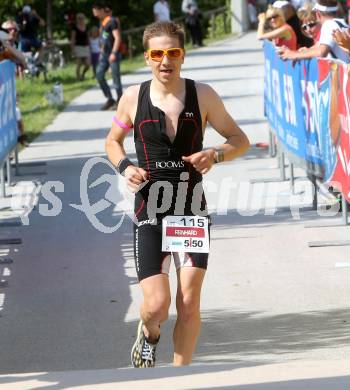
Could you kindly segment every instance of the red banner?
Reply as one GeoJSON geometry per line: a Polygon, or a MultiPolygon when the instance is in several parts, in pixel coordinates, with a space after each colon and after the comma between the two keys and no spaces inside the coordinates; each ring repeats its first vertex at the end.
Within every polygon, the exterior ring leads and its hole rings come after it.
{"type": "Polygon", "coordinates": [[[203,238],[205,237],[203,228],[191,227],[167,227],[166,230],[166,234],[167,236],[180,237],[189,237],[193,238],[194,237],[203,238]]]}
{"type": "Polygon", "coordinates": [[[329,163],[329,171],[325,178],[326,181],[340,190],[349,203],[350,201],[350,135],[349,131],[350,127],[350,85],[348,65],[331,62],[319,61],[319,76],[321,81],[328,77],[330,85],[330,105],[328,121],[329,125],[328,143],[332,145],[327,148],[333,152],[327,155],[328,158],[325,164],[329,163]]]}

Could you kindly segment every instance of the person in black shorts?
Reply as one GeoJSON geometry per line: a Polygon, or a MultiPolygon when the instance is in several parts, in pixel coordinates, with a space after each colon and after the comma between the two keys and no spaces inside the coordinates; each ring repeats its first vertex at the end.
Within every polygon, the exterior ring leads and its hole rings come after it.
{"type": "Polygon", "coordinates": [[[101,35],[102,47],[96,71],[96,77],[101,89],[107,100],[100,110],[107,110],[116,105],[116,101],[114,100],[109,86],[105,78],[105,75],[110,66],[111,69],[113,82],[116,89],[117,101],[118,102],[122,94],[122,86],[120,72],[120,64],[121,56],[119,49],[121,42],[121,34],[119,24],[117,18],[111,15],[111,7],[106,4],[101,5],[100,3],[92,5],[92,9],[93,15],[99,19],[101,23],[100,29],[101,35]]]}
{"type": "Polygon", "coordinates": [[[168,275],[172,254],[177,269],[178,287],[176,299],[177,319],[173,335],[174,349],[173,365],[177,366],[190,364],[200,330],[200,295],[208,260],[208,252],[197,249],[194,244],[208,244],[209,239],[197,240],[192,237],[172,242],[175,247],[181,241],[182,248],[178,250],[168,250],[168,235],[202,234],[210,223],[202,183],[202,175],[209,171],[214,163],[231,160],[245,152],[249,146],[248,139],[225,109],[221,99],[210,86],[181,78],[180,72],[184,57],[184,31],[174,22],[156,22],[145,29],[143,39],[146,63],[150,66],[153,75],[152,80],[128,88],[120,100],[111,130],[107,137],[106,150],[110,161],[116,166],[119,173],[123,175],[130,190],[136,193],[135,198],[134,250],[136,269],[144,300],[140,310],[141,318],[137,332],[137,337],[130,353],[133,367],[153,367],[155,363],[155,354],[160,335],[160,326],[167,318],[171,298],[168,275]],[[203,150],[203,135],[207,122],[226,139],[226,144],[203,150]],[[131,128],[134,128],[134,139],[138,165],[133,164],[126,156],[123,146],[124,139],[131,128]],[[184,223],[184,228],[177,225],[180,221],[184,223]],[[194,225],[185,225],[192,221],[194,225]]]}

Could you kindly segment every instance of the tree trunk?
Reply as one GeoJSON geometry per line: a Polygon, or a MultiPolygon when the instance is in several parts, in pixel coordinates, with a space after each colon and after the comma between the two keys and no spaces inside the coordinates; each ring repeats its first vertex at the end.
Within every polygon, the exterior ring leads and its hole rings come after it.
{"type": "Polygon", "coordinates": [[[46,2],[47,6],[46,13],[46,25],[47,39],[50,40],[52,39],[53,35],[52,16],[52,10],[53,0],[47,0],[46,2]]]}

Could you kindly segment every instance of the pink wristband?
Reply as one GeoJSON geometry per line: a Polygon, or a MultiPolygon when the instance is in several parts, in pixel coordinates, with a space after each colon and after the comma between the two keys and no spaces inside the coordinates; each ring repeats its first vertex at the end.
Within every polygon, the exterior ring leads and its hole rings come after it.
{"type": "Polygon", "coordinates": [[[119,120],[114,116],[113,119],[114,123],[115,123],[123,129],[128,130],[132,129],[133,127],[131,124],[130,126],[119,120]]]}

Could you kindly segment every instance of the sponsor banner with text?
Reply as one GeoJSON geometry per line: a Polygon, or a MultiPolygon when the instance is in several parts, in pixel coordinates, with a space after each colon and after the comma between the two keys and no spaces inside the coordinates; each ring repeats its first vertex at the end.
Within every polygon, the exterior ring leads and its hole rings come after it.
{"type": "Polygon", "coordinates": [[[18,136],[16,117],[16,99],[15,76],[15,64],[9,60],[0,62],[0,164],[15,146],[17,142],[17,134],[18,136]]]}
{"type": "Polygon", "coordinates": [[[278,56],[275,48],[270,42],[265,42],[264,46],[265,58],[265,77],[264,104],[265,114],[270,126],[291,158],[310,173],[322,177],[325,181],[334,183],[349,200],[350,196],[350,147],[349,124],[350,117],[349,104],[349,94],[350,90],[347,65],[334,61],[323,59],[314,59],[302,61],[282,61],[278,56]]]}

